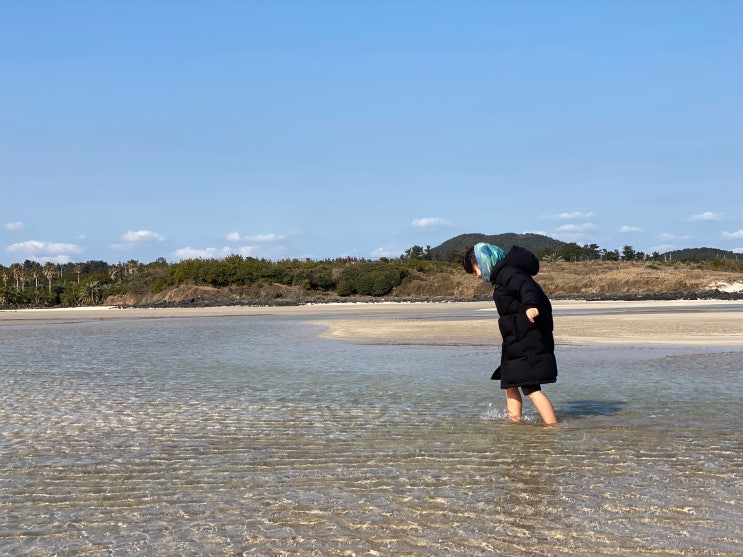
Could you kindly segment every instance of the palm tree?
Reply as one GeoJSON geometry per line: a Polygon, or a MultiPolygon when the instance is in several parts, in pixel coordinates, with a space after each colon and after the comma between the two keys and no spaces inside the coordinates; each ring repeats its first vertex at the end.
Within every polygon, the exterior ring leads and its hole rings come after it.
{"type": "Polygon", "coordinates": [[[5,292],[7,289],[7,285],[9,278],[9,274],[7,270],[3,269],[2,276],[4,285],[3,290],[3,294],[0,298],[0,305],[4,305],[6,303],[5,292]]]}
{"type": "Polygon", "coordinates": [[[92,281],[83,285],[81,296],[81,302],[90,305],[97,305],[103,298],[103,289],[99,281],[92,281]]]}
{"type": "Polygon", "coordinates": [[[72,283],[65,286],[64,290],[61,296],[61,300],[63,304],[68,307],[75,307],[79,305],[81,300],[82,291],[81,285],[76,283],[72,283]]]}
{"type": "Polygon", "coordinates": [[[42,268],[39,262],[35,261],[27,261],[24,265],[26,275],[29,279],[33,279],[34,283],[35,290],[38,290],[38,286],[39,278],[42,272],[42,268]]]}
{"type": "Polygon", "coordinates": [[[74,272],[77,274],[77,282],[79,285],[80,281],[80,276],[82,272],[82,266],[81,264],[77,264],[74,268],[74,272]]]}
{"type": "Polygon", "coordinates": [[[16,290],[19,291],[21,290],[21,286],[22,280],[25,284],[25,275],[23,269],[19,263],[15,263],[11,265],[11,269],[13,277],[16,281],[16,290]]]}
{"type": "Polygon", "coordinates": [[[139,266],[139,262],[136,260],[132,260],[127,261],[126,267],[127,271],[130,276],[136,274],[138,271],[139,266]]]}
{"type": "Polygon", "coordinates": [[[16,282],[16,290],[19,291],[20,289],[20,274],[22,270],[19,264],[17,263],[13,263],[10,267],[10,271],[12,275],[16,282]]]}
{"type": "Polygon", "coordinates": [[[52,286],[52,280],[56,273],[56,267],[52,262],[47,262],[43,268],[43,272],[44,276],[48,279],[48,286],[50,293],[52,286]]]}

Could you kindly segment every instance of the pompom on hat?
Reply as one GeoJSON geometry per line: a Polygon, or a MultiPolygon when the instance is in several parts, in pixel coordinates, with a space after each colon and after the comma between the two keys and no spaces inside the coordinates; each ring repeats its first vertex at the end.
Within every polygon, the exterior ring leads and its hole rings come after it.
{"type": "Polygon", "coordinates": [[[491,274],[493,269],[506,255],[502,249],[492,244],[486,243],[478,243],[474,245],[474,254],[484,282],[491,282],[491,274]]]}

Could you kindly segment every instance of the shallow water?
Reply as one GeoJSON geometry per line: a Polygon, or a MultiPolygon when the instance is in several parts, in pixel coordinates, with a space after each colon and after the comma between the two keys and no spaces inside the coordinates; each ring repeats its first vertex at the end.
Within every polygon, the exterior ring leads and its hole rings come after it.
{"type": "Polygon", "coordinates": [[[222,318],[150,319],[1,327],[0,342],[0,553],[11,555],[403,555],[740,555],[743,551],[742,402],[743,348],[558,346],[559,383],[546,387],[563,425],[545,429],[527,401],[525,424],[507,423],[502,392],[488,379],[500,354],[497,338],[491,347],[350,344],[319,338],[320,328],[302,323],[302,317],[266,315],[222,318]]]}

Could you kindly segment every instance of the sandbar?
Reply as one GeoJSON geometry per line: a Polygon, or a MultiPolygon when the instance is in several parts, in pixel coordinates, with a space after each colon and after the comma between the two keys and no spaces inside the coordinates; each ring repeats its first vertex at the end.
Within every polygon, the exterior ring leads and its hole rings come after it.
{"type": "MultiPolygon", "coordinates": [[[[555,342],[559,344],[614,344],[647,345],[651,344],[725,346],[743,346],[743,302],[693,301],[680,300],[661,302],[553,302],[555,342]]],[[[327,327],[324,335],[333,338],[368,343],[478,345],[500,342],[496,311],[491,303],[473,304],[470,309],[477,318],[441,319],[421,319],[411,314],[410,318],[379,318],[365,320],[343,319],[339,320],[313,321],[327,327]],[[489,322],[482,322],[487,314],[489,322]]]]}
{"type": "MultiPolygon", "coordinates": [[[[270,307],[232,306],[185,308],[124,308],[102,307],[13,310],[0,310],[0,326],[77,323],[114,319],[141,319],[281,315],[297,316],[307,323],[320,326],[319,333],[325,337],[354,343],[473,345],[500,343],[496,312],[492,302],[483,302],[417,303],[366,303],[324,304],[270,307]]],[[[559,344],[647,344],[743,346],[743,301],[689,300],[604,302],[596,301],[554,301],[555,340],[559,344]]]]}

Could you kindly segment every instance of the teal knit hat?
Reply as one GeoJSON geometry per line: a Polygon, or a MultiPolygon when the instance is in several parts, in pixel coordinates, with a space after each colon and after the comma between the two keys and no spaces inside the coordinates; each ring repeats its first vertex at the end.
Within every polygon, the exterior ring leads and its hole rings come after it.
{"type": "Polygon", "coordinates": [[[474,250],[475,256],[478,266],[481,271],[483,282],[491,282],[491,274],[493,269],[506,255],[502,249],[492,244],[486,243],[478,243],[474,245],[474,250]]]}

